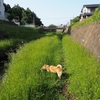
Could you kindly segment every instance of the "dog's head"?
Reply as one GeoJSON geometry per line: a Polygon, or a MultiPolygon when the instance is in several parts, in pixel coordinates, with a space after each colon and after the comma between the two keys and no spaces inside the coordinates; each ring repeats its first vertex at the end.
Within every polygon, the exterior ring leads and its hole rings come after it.
{"type": "Polygon", "coordinates": [[[44,64],[42,68],[40,69],[47,69],[48,66],[49,68],[49,65],[44,64]]]}

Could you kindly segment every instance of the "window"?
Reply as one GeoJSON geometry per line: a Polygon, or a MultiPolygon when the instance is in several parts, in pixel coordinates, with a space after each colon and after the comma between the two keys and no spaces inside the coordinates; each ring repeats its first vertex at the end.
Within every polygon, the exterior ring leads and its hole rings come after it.
{"type": "Polygon", "coordinates": [[[88,8],[87,11],[89,14],[91,12],[90,8],[88,8]]]}

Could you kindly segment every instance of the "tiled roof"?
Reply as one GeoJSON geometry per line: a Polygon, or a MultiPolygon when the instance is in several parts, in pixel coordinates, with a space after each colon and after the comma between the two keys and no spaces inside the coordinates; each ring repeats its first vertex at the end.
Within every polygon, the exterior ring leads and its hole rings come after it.
{"type": "Polygon", "coordinates": [[[83,5],[83,7],[91,8],[92,7],[99,7],[100,5],[100,4],[90,4],[86,5],[83,5]]]}

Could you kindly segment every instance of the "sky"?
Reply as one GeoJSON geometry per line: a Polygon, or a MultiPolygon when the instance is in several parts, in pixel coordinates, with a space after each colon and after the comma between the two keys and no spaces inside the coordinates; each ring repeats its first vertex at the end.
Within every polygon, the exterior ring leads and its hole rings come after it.
{"type": "Polygon", "coordinates": [[[35,11],[33,12],[41,19],[42,23],[46,26],[53,24],[58,26],[62,24],[65,25],[72,19],[75,18],[75,17],[80,15],[82,7],[84,6],[82,5],[89,4],[100,4],[100,0],[4,0],[4,3],[9,4],[12,8],[15,5],[19,4],[19,6],[24,8],[25,9],[30,8],[31,11],[35,11]]]}

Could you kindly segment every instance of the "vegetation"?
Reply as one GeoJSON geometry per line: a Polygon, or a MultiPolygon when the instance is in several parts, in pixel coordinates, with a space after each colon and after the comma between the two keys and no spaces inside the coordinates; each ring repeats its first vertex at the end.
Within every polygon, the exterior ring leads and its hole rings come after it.
{"type": "Polygon", "coordinates": [[[2,37],[0,41],[0,59],[5,53],[10,52],[8,51],[16,48],[17,48],[21,45],[32,40],[34,40],[40,38],[44,36],[44,34],[38,33],[40,32],[36,29],[30,28],[19,27],[15,26],[1,25],[0,28],[0,35],[2,35],[2,37]]]}
{"type": "Polygon", "coordinates": [[[2,25],[1,24],[0,29],[3,33],[4,37],[4,39],[19,39],[24,42],[25,40],[25,42],[39,38],[45,35],[40,33],[39,32],[38,30],[33,28],[22,27],[7,25],[2,25]]]}
{"type": "Polygon", "coordinates": [[[60,62],[61,58],[61,42],[57,36],[54,36],[50,37],[45,37],[41,39],[31,42],[20,48],[21,49],[17,51],[17,54],[12,55],[12,59],[10,63],[9,64],[9,68],[3,80],[0,94],[0,99],[3,100],[7,100],[5,99],[12,100],[14,99],[19,100],[40,100],[45,100],[49,99],[49,100],[53,99],[55,100],[59,99],[59,92],[57,89],[60,87],[58,86],[62,83],[56,78],[58,78],[55,74],[51,74],[40,70],[42,66],[46,63],[47,64],[51,64],[56,65],[60,62]]]}
{"type": "Polygon", "coordinates": [[[25,11],[23,9],[22,13],[22,17],[21,22],[24,26],[26,23],[28,18],[25,11]]]}
{"type": "Polygon", "coordinates": [[[15,44],[13,44],[13,40],[11,39],[7,40],[7,39],[3,40],[0,40],[0,57],[3,57],[5,53],[7,53],[8,48],[10,50],[12,46],[13,48],[15,44]]]}
{"type": "Polygon", "coordinates": [[[12,25],[17,26],[14,22],[2,20],[0,18],[0,28],[2,24],[3,25],[12,25]]]}
{"type": "Polygon", "coordinates": [[[51,28],[56,28],[57,26],[53,24],[52,24],[47,27],[51,28]]]}
{"type": "Polygon", "coordinates": [[[76,17],[72,20],[72,24],[73,23],[79,22],[80,18],[78,15],[77,17],[76,17]]]}
{"type": "Polygon", "coordinates": [[[100,20],[100,6],[95,12],[93,16],[92,15],[93,21],[97,21],[100,20]]]}
{"type": "Polygon", "coordinates": [[[2,55],[6,52],[4,51],[8,51],[13,48],[13,49],[18,47],[23,44],[32,40],[42,37],[44,34],[39,34],[38,30],[32,28],[28,28],[13,26],[2,25],[1,24],[0,29],[2,32],[2,36],[3,34],[2,39],[0,42],[0,57],[2,57],[2,55]]]}
{"type": "Polygon", "coordinates": [[[68,98],[73,98],[79,100],[85,100],[89,99],[94,100],[98,100],[100,97],[100,68],[100,64],[92,55],[88,53],[86,49],[73,41],[72,40],[69,36],[65,35],[63,37],[58,33],[48,33],[44,35],[46,36],[34,41],[32,41],[28,43],[24,44],[24,46],[20,47],[16,54],[11,54],[11,59],[9,64],[8,65],[8,69],[5,74],[0,87],[0,100],[15,100],[13,99],[20,100],[65,100],[68,98]],[[61,64],[64,66],[62,67],[67,69],[67,73],[63,73],[62,79],[60,81],[58,78],[56,74],[49,73],[39,69],[45,64],[54,65],[61,64]],[[63,89],[66,84],[67,84],[67,90],[66,88],[63,94],[63,89]],[[65,83],[67,81],[69,84],[65,83]]]}
{"type": "MultiPolygon", "coordinates": [[[[8,50],[12,50],[12,48],[16,48],[20,46],[16,53],[10,54],[9,55],[9,64],[5,63],[8,68],[5,73],[3,77],[2,82],[0,82],[0,100],[53,100],[65,100],[69,98],[71,99],[80,100],[96,100],[100,99],[100,62],[95,59],[86,49],[79,44],[74,42],[69,36],[65,35],[63,36],[59,33],[51,33],[41,34],[37,29],[20,27],[8,25],[1,25],[0,28],[0,32],[4,32],[1,34],[3,35],[1,40],[0,41],[0,57],[4,57],[3,56],[6,52],[8,56],[8,50]],[[62,78],[63,79],[59,80],[56,74],[49,73],[39,69],[45,64],[54,65],[61,64],[64,66],[62,67],[67,69],[67,73],[63,73],[62,78]]],[[[99,13],[99,10],[95,11],[97,12],[89,19],[93,20],[92,17],[99,13]]],[[[96,20],[100,17],[98,15],[97,19],[95,16],[95,20],[96,20]]]]}
{"type": "Polygon", "coordinates": [[[99,21],[100,19],[100,6],[94,13],[92,16],[80,22],[77,22],[72,25],[71,28],[79,27],[80,26],[91,23],[97,21],[99,21]]]}
{"type": "Polygon", "coordinates": [[[11,21],[12,19],[17,19],[20,22],[20,24],[22,24],[22,25],[26,23],[30,24],[32,23],[35,22],[35,25],[39,26],[43,25],[41,20],[40,20],[40,18],[37,17],[37,15],[32,11],[28,8],[26,10],[18,5],[16,5],[14,7],[11,8],[9,4],[4,4],[5,7],[5,12],[9,13],[10,15],[8,16],[9,21],[11,21]],[[24,15],[23,14],[24,13],[24,15]],[[24,16],[24,15],[26,15],[24,16]],[[27,17],[27,18],[26,18],[27,17]]]}
{"type": "Polygon", "coordinates": [[[44,36],[46,34],[39,33],[39,31],[37,29],[29,28],[14,26],[12,26],[12,23],[6,23],[10,25],[5,25],[3,24],[7,22],[3,21],[2,20],[2,25],[0,25],[0,78],[1,80],[1,75],[5,67],[6,68],[8,67],[6,66],[5,66],[5,62],[8,62],[9,61],[8,57],[9,53],[14,52],[16,52],[19,47],[32,40],[35,40],[44,36]]]}
{"type": "Polygon", "coordinates": [[[69,76],[69,80],[70,84],[69,83],[68,90],[69,94],[74,95],[75,99],[76,100],[99,100],[100,98],[100,63],[98,63],[94,57],[88,53],[86,49],[73,41],[72,41],[70,37],[66,36],[63,39],[63,44],[62,42],[63,46],[65,63],[67,70],[67,72],[69,76]]]}

